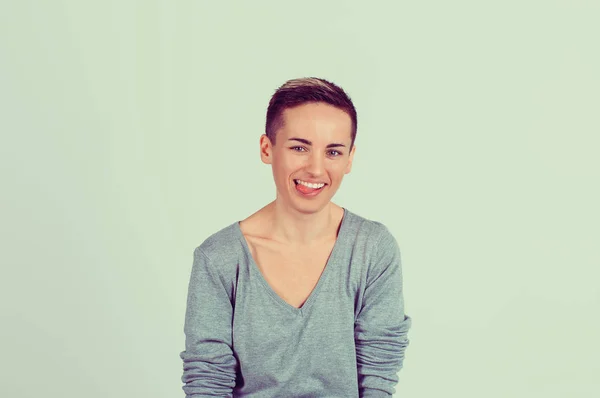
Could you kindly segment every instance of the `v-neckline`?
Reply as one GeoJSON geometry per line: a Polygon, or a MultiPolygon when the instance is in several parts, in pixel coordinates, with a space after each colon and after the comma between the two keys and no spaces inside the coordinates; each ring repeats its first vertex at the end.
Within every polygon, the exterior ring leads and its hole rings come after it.
{"type": "Polygon", "coordinates": [[[296,307],[290,304],[277,294],[268,282],[260,270],[252,255],[245,237],[242,232],[239,221],[233,224],[243,247],[245,253],[254,271],[258,276],[258,278],[265,289],[281,306],[285,308],[293,314],[302,315],[308,310],[313,303],[327,276],[330,272],[331,264],[337,255],[339,250],[340,242],[346,235],[345,231],[348,215],[348,210],[342,206],[343,214],[335,242],[321,274],[315,286],[301,307],[296,307]]]}

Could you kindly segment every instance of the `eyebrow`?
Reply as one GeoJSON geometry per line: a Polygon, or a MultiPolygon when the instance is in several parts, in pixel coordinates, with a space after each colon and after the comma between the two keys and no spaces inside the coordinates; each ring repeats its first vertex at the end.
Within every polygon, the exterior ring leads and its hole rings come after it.
{"type": "MultiPolygon", "coordinates": [[[[303,143],[307,145],[312,146],[312,142],[308,140],[301,138],[293,137],[295,138],[291,138],[287,141],[295,140],[303,143]]],[[[345,145],[340,143],[330,143],[332,144],[328,144],[326,148],[343,147],[345,147],[345,145]]]]}

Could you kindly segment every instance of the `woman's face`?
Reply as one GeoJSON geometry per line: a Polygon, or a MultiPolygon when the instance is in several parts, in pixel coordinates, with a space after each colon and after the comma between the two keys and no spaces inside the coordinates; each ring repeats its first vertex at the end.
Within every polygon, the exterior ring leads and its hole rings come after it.
{"type": "Polygon", "coordinates": [[[283,113],[284,126],[277,131],[276,146],[272,146],[270,141],[266,135],[261,136],[261,158],[264,163],[271,164],[277,191],[277,198],[296,208],[311,212],[319,210],[329,203],[339,187],[345,174],[350,173],[355,147],[350,152],[352,122],[350,116],[342,110],[325,103],[309,103],[287,109],[283,113]],[[306,196],[297,191],[295,180],[297,179],[313,182],[321,182],[326,184],[316,196],[306,196]]]}

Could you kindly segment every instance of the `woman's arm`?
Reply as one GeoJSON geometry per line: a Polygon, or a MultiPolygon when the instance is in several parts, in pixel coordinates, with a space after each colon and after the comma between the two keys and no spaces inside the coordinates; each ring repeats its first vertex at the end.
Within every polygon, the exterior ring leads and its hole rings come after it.
{"type": "Polygon", "coordinates": [[[367,283],[363,297],[362,306],[355,323],[355,339],[360,397],[391,397],[395,391],[394,387],[398,381],[397,373],[402,369],[406,349],[409,343],[407,333],[411,326],[412,319],[404,313],[403,284],[401,265],[400,250],[397,242],[388,229],[384,226],[382,235],[375,249],[376,253],[367,273],[367,283]]]}
{"type": "Polygon", "coordinates": [[[236,370],[237,362],[233,354],[232,345],[232,305],[226,289],[215,265],[199,247],[194,250],[194,260],[189,284],[184,331],[186,336],[185,349],[180,356],[183,361],[183,373],[182,380],[185,384],[182,388],[186,394],[186,398],[215,397],[232,397],[232,390],[236,383],[236,370]]]}

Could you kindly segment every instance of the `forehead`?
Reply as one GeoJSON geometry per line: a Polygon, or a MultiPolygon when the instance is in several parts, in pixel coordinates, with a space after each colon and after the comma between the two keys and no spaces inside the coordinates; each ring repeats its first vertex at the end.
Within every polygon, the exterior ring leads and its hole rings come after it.
{"type": "Polygon", "coordinates": [[[330,137],[345,138],[350,136],[352,125],[352,121],[349,115],[344,111],[326,103],[317,102],[304,104],[291,108],[285,109],[282,114],[283,123],[282,132],[288,136],[293,134],[325,136],[330,137]]]}

